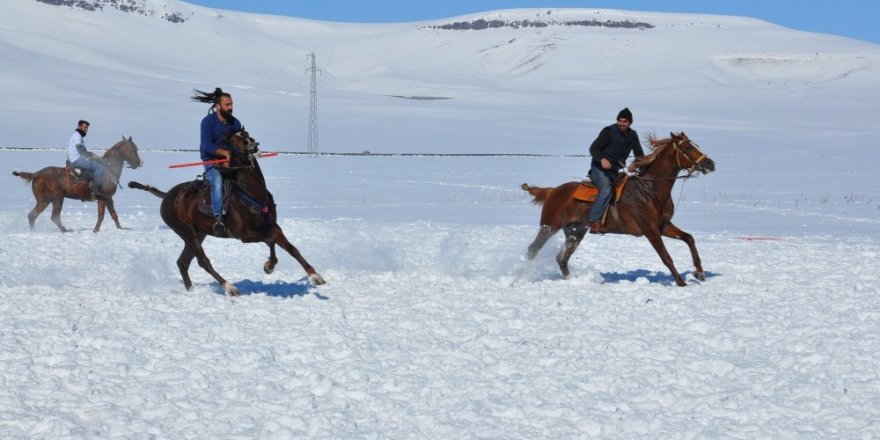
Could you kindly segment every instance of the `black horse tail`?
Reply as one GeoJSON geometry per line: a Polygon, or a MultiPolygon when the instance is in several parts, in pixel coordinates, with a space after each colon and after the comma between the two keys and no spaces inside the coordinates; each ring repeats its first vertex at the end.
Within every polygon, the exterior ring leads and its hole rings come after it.
{"type": "Polygon", "coordinates": [[[130,181],[128,185],[130,188],[143,190],[149,192],[157,197],[161,198],[165,197],[167,193],[163,192],[152,186],[139,183],[135,181],[130,181]]]}
{"type": "Polygon", "coordinates": [[[521,188],[526,191],[534,197],[532,201],[533,204],[539,205],[543,204],[550,194],[554,188],[542,188],[531,186],[530,187],[527,183],[523,183],[521,188]]]}
{"type": "Polygon", "coordinates": [[[13,175],[20,177],[25,180],[29,182],[32,182],[36,177],[35,173],[25,172],[13,171],[13,175]]]}

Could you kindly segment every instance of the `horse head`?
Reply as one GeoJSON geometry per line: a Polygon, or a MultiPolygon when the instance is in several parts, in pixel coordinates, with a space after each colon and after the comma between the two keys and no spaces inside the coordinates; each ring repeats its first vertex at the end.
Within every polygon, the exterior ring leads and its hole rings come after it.
{"type": "Polygon", "coordinates": [[[671,133],[668,139],[656,139],[653,135],[649,135],[648,140],[652,150],[651,154],[638,158],[634,162],[635,167],[643,170],[656,161],[661,158],[660,162],[668,163],[676,172],[686,169],[689,176],[698,171],[704,174],[715,171],[715,162],[702,152],[696,143],[690,140],[685,133],[681,132],[677,134],[671,133]]]}
{"type": "Polygon", "coordinates": [[[677,156],[676,158],[681,168],[689,170],[689,175],[697,171],[705,174],[715,171],[715,162],[701,151],[698,145],[689,139],[685,133],[682,132],[678,134],[670,133],[673,148],[675,148],[677,156]]]}
{"type": "Polygon", "coordinates": [[[124,163],[126,163],[131,169],[136,169],[143,165],[143,162],[138,153],[138,147],[133,141],[131,136],[127,138],[123,134],[122,140],[112,147],[111,150],[117,150],[121,156],[124,163]]]}
{"type": "Polygon", "coordinates": [[[258,151],[259,142],[252,138],[246,130],[242,129],[242,130],[234,133],[230,133],[227,137],[228,144],[235,148],[240,153],[245,153],[251,155],[256,154],[258,151]]]}

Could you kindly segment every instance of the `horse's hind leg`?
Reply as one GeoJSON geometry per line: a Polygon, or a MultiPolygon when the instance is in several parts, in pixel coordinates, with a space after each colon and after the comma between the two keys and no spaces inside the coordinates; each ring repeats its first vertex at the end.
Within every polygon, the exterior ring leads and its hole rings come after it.
{"type": "Polygon", "coordinates": [[[320,285],[325,284],[325,281],[321,275],[317,273],[313,267],[307,262],[297,249],[297,248],[290,243],[285,236],[281,228],[277,224],[273,224],[269,235],[273,241],[279,245],[298,261],[306,272],[310,281],[314,285],[320,285]]]}
{"type": "Polygon", "coordinates": [[[570,276],[570,272],[568,266],[568,261],[579,245],[581,241],[587,232],[587,228],[585,224],[580,222],[572,222],[565,225],[563,229],[566,238],[564,246],[557,256],[556,259],[564,278],[568,279],[570,276]]]}
{"type": "Polygon", "coordinates": [[[49,204],[50,203],[44,200],[38,199],[35,206],[28,215],[29,226],[31,231],[35,230],[34,229],[35,221],[38,216],[42,213],[49,204]]]}
{"type": "Polygon", "coordinates": [[[192,287],[192,282],[189,276],[188,271],[192,261],[195,257],[195,253],[187,242],[177,261],[177,265],[182,276],[185,288],[188,292],[192,287]]]}
{"type": "Polygon", "coordinates": [[[532,243],[528,246],[527,256],[529,260],[532,260],[538,253],[545,244],[547,240],[555,234],[559,230],[547,225],[542,225],[539,229],[538,233],[536,237],[532,243]]]}
{"type": "Polygon", "coordinates": [[[705,275],[702,267],[700,258],[692,235],[683,231],[671,223],[667,223],[661,232],[663,236],[681,240],[687,243],[691,253],[695,270],[694,277],[701,281],[705,281],[705,275]]]}
{"type": "Polygon", "coordinates": [[[273,272],[278,260],[276,256],[275,247],[275,242],[266,242],[270,250],[270,256],[264,264],[264,271],[266,274],[270,274],[273,272]]]}
{"type": "Polygon", "coordinates": [[[64,227],[61,222],[60,216],[62,209],[64,200],[63,196],[51,202],[53,206],[52,210],[51,219],[62,232],[70,232],[70,230],[64,227]]]}
{"type": "Polygon", "coordinates": [[[185,247],[178,259],[177,263],[184,281],[184,284],[187,290],[191,290],[192,283],[188,274],[188,269],[193,258],[195,258],[200,266],[207,272],[214,277],[230,297],[239,296],[240,292],[237,288],[226,280],[214,270],[201,244],[205,237],[203,233],[195,233],[188,238],[184,238],[185,247]]]}

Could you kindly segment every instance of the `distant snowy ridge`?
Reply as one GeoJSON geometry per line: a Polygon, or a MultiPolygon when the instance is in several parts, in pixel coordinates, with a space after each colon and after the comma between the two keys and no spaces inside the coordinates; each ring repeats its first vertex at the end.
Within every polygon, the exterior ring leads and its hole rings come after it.
{"type": "Polygon", "coordinates": [[[192,16],[192,13],[187,14],[179,11],[165,12],[158,11],[147,5],[146,0],[35,0],[38,2],[58,6],[64,6],[81,9],[88,11],[95,11],[102,10],[106,7],[116,9],[123,12],[131,13],[147,17],[158,17],[173,23],[183,23],[187,21],[187,15],[192,16]]]}
{"type": "MultiPolygon", "coordinates": [[[[516,29],[521,28],[542,28],[551,26],[588,27],[599,27],[633,29],[650,29],[655,27],[650,23],[628,20],[599,20],[594,18],[577,20],[569,19],[552,19],[548,20],[542,19],[531,19],[513,20],[491,19],[478,18],[470,21],[459,21],[437,25],[428,25],[424,28],[434,29],[451,30],[477,30],[507,27],[516,29]]],[[[550,16],[553,12],[548,10],[546,16],[550,16]]]]}

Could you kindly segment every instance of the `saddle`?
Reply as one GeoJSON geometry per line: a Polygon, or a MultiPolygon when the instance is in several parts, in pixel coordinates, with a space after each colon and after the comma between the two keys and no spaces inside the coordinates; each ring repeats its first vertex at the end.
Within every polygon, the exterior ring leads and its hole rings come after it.
{"type": "MultiPolygon", "coordinates": [[[[575,190],[573,197],[576,200],[590,203],[595,202],[599,192],[597,187],[592,182],[586,181],[581,181],[579,186],[575,190]]],[[[624,174],[616,178],[613,184],[614,189],[611,204],[613,204],[620,199],[621,194],[630,176],[624,174]]]]}
{"type": "MultiPolygon", "coordinates": [[[[211,192],[210,187],[204,175],[199,175],[192,183],[187,190],[187,194],[198,194],[198,199],[197,206],[200,213],[213,217],[213,204],[211,198],[211,192]]],[[[220,212],[225,215],[228,209],[229,200],[228,195],[229,180],[224,179],[223,190],[223,207],[220,212]]]]}
{"type": "MultiPolygon", "coordinates": [[[[233,193],[251,212],[260,214],[258,222],[255,226],[259,227],[260,231],[265,232],[271,224],[273,218],[276,212],[276,207],[274,200],[270,192],[268,202],[265,204],[255,199],[236,184],[231,179],[223,178],[223,207],[221,211],[224,217],[228,212],[233,193]]],[[[197,207],[200,213],[213,217],[210,185],[204,175],[201,175],[195,179],[187,190],[187,194],[198,194],[198,198],[197,207]]]]}
{"type": "Polygon", "coordinates": [[[94,174],[91,170],[87,169],[80,168],[75,166],[68,160],[66,160],[66,164],[64,169],[66,174],[70,177],[70,183],[76,183],[80,181],[90,181],[94,174]]]}

